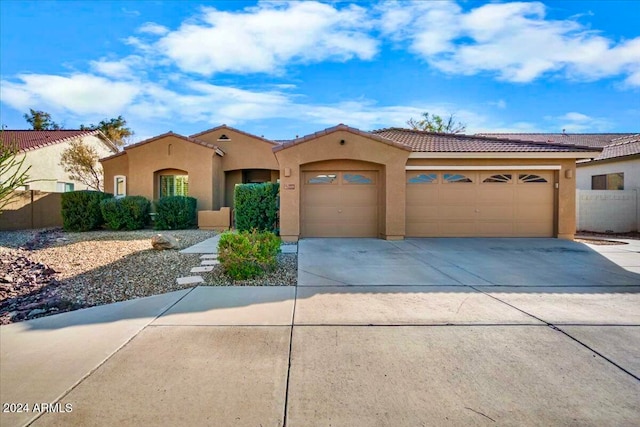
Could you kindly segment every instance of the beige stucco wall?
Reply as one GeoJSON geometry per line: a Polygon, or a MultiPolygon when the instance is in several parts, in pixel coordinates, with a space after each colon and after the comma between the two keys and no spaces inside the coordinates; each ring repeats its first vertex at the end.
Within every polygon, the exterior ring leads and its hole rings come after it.
{"type": "Polygon", "coordinates": [[[556,190],[556,221],[555,228],[557,237],[565,239],[573,239],[576,228],[576,215],[575,211],[576,191],[576,172],[575,159],[540,159],[530,158],[508,159],[461,159],[409,159],[407,165],[416,166],[443,166],[447,165],[454,166],[496,166],[496,170],[501,166],[532,166],[536,165],[559,166],[561,169],[555,174],[558,187],[556,190]],[[572,171],[567,174],[567,170],[572,171]]]}
{"type": "Polygon", "coordinates": [[[157,172],[167,169],[175,169],[185,171],[189,174],[189,195],[198,199],[198,210],[205,210],[217,209],[221,195],[214,196],[215,189],[220,187],[214,184],[214,178],[219,176],[220,158],[213,149],[170,135],[151,142],[128,148],[125,155],[103,161],[107,191],[113,192],[113,176],[118,175],[125,175],[127,179],[127,194],[144,196],[152,200],[156,198],[157,178],[157,172]]]}
{"type": "Polygon", "coordinates": [[[624,190],[631,190],[635,189],[640,190],[640,158],[624,160],[593,162],[593,163],[578,165],[577,172],[577,189],[582,190],[591,190],[591,176],[596,175],[615,173],[624,173],[624,190]]]}
{"type": "MultiPolygon", "coordinates": [[[[74,183],[74,190],[86,190],[87,186],[78,181],[73,181],[59,164],[63,151],[69,148],[69,141],[56,144],[47,146],[20,154],[18,158],[25,156],[24,167],[31,166],[28,172],[29,179],[34,181],[29,184],[29,189],[50,192],[57,192],[57,182],[74,183]]],[[[114,154],[114,152],[107,147],[104,142],[96,136],[90,135],[82,138],[84,143],[90,147],[94,148],[100,158],[114,154]]]]}
{"type": "Polygon", "coordinates": [[[274,144],[232,130],[228,128],[222,128],[211,132],[197,135],[196,139],[213,144],[219,147],[226,154],[222,160],[222,170],[227,171],[245,169],[265,169],[278,170],[279,168],[277,160],[272,151],[274,144]],[[230,138],[229,140],[218,140],[223,134],[230,138]]]}
{"type": "Polygon", "coordinates": [[[284,241],[296,241],[300,236],[301,171],[321,167],[333,168],[340,167],[340,161],[353,160],[373,164],[380,171],[381,185],[380,198],[384,201],[379,205],[383,206],[379,220],[380,237],[388,239],[398,239],[404,237],[405,219],[404,212],[405,190],[405,165],[410,152],[394,146],[388,145],[360,135],[341,130],[277,151],[276,155],[280,168],[280,233],[284,241]],[[345,141],[344,145],[340,144],[341,139],[345,141]]]}

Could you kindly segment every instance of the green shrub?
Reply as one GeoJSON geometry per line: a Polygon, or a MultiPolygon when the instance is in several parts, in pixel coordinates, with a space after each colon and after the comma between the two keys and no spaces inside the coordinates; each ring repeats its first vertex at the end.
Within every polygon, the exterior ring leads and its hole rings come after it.
{"type": "Polygon", "coordinates": [[[112,198],[103,200],[100,205],[103,217],[108,228],[115,230],[135,230],[144,228],[149,218],[150,202],[145,198],[141,196],[127,196],[122,198],[112,198]]]}
{"type": "Polygon", "coordinates": [[[252,184],[239,184],[235,186],[234,196],[235,228],[241,231],[247,231],[255,229],[261,231],[270,231],[278,234],[279,183],[270,183],[252,184]]]}
{"type": "Polygon", "coordinates": [[[248,279],[260,276],[266,272],[272,270],[276,265],[277,259],[277,255],[280,251],[280,238],[273,233],[269,232],[260,232],[253,230],[249,232],[245,231],[237,232],[226,232],[221,235],[218,247],[218,258],[226,273],[230,277],[235,280],[241,280],[248,279]]]}
{"type": "Polygon", "coordinates": [[[104,224],[104,219],[101,212],[100,205],[101,201],[113,197],[112,194],[96,191],[83,190],[79,191],[67,192],[62,194],[61,207],[61,211],[63,219],[63,226],[66,231],[87,231],[96,229],[104,224]]]}
{"type": "Polygon", "coordinates": [[[159,199],[155,204],[156,210],[155,225],[155,229],[162,230],[172,230],[193,228],[197,223],[197,201],[194,197],[180,196],[172,196],[159,199]]]}

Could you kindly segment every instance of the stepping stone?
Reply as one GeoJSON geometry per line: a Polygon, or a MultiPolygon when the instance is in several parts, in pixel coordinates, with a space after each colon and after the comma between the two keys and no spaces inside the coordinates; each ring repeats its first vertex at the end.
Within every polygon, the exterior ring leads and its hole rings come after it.
{"type": "Polygon", "coordinates": [[[220,264],[220,261],[212,259],[210,260],[203,260],[201,263],[201,265],[206,266],[211,266],[220,264]]]}
{"type": "Polygon", "coordinates": [[[198,267],[195,267],[191,269],[191,273],[197,273],[210,272],[213,270],[213,266],[202,266],[198,267]]]}
{"type": "Polygon", "coordinates": [[[196,284],[205,282],[201,276],[188,276],[186,277],[181,277],[176,280],[178,285],[196,284]]]}
{"type": "Polygon", "coordinates": [[[218,254],[205,254],[200,256],[200,259],[216,259],[218,258],[218,254]]]}
{"type": "Polygon", "coordinates": [[[281,253],[285,254],[289,253],[297,253],[297,245],[282,245],[281,248],[281,253]]]}

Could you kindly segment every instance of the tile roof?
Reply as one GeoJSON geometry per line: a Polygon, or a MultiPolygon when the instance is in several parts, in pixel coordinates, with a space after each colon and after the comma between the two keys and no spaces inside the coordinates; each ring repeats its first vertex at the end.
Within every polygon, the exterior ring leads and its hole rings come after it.
{"type": "Polygon", "coordinates": [[[401,128],[388,128],[373,131],[370,133],[396,142],[410,146],[414,152],[576,152],[593,151],[593,148],[570,145],[553,144],[545,142],[539,142],[515,140],[510,140],[472,135],[435,133],[401,128]]]}
{"type": "MultiPolygon", "coordinates": [[[[0,132],[3,145],[7,145],[13,143],[17,143],[20,151],[25,151],[34,150],[46,146],[60,143],[71,140],[75,138],[98,134],[103,135],[97,130],[42,130],[4,130],[0,132]]],[[[108,145],[111,145],[115,151],[115,147],[112,143],[103,136],[104,140],[108,141],[108,145]]]]}
{"type": "Polygon", "coordinates": [[[605,147],[602,152],[594,161],[605,160],[640,154],[640,134],[638,134],[627,137],[615,139],[614,143],[605,147]]]}
{"type": "Polygon", "coordinates": [[[182,135],[170,131],[163,134],[132,144],[128,145],[124,147],[124,151],[104,158],[101,158],[100,161],[108,160],[115,157],[122,155],[131,148],[135,148],[169,136],[174,137],[203,146],[209,148],[213,149],[216,153],[222,156],[224,155],[224,152],[217,146],[213,144],[190,137],[182,135]]]}
{"type": "Polygon", "coordinates": [[[623,137],[628,137],[634,135],[631,133],[480,133],[476,136],[483,136],[510,140],[531,141],[558,144],[584,146],[594,148],[602,148],[612,143],[612,140],[623,137]]]}
{"type": "Polygon", "coordinates": [[[406,150],[411,152],[411,147],[402,142],[393,140],[382,135],[377,135],[373,133],[363,131],[340,123],[339,125],[292,140],[282,141],[277,146],[273,147],[273,151],[276,152],[294,145],[297,145],[337,131],[344,131],[376,140],[380,142],[406,150]]]}

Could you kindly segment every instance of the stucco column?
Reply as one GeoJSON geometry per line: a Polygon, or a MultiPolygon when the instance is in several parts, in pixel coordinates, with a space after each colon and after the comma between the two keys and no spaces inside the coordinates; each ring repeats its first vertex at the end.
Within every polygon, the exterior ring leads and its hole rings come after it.
{"type": "Polygon", "coordinates": [[[298,241],[300,234],[300,194],[301,190],[300,169],[298,165],[291,164],[289,167],[283,167],[280,171],[280,235],[283,241],[292,242],[298,241]]]}
{"type": "Polygon", "coordinates": [[[563,161],[561,169],[558,173],[558,189],[556,190],[558,195],[558,238],[571,240],[575,237],[576,227],[576,188],[575,184],[576,174],[574,161],[563,161]]]}
{"type": "Polygon", "coordinates": [[[399,240],[404,239],[405,233],[406,185],[405,181],[406,177],[405,166],[405,162],[394,162],[386,165],[385,184],[386,208],[384,238],[388,240],[399,240]]]}

